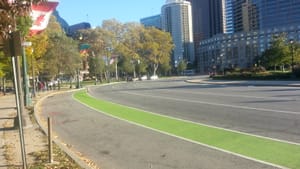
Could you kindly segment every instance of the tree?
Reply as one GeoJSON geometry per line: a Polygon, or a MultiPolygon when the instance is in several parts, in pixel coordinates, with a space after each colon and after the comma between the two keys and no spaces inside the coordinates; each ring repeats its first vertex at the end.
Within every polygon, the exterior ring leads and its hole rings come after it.
{"type": "Polygon", "coordinates": [[[140,56],[141,54],[149,64],[152,70],[153,75],[156,75],[156,72],[159,66],[160,65],[169,63],[172,50],[174,47],[170,33],[159,30],[153,27],[149,28],[145,28],[141,33],[141,42],[143,45],[140,56]]]}
{"type": "Polygon", "coordinates": [[[140,42],[140,33],[143,28],[140,24],[132,23],[128,23],[124,25],[124,32],[122,40],[119,44],[116,50],[116,51],[120,57],[123,62],[122,62],[121,66],[123,66],[123,70],[127,70],[125,71],[128,72],[132,73],[135,78],[137,72],[139,74],[145,72],[146,67],[146,63],[145,62],[141,57],[139,51],[140,51],[142,46],[140,42]]]}
{"type": "MultiPolygon", "coordinates": [[[[133,75],[145,73],[150,70],[150,72],[156,74],[158,67],[164,65],[164,69],[169,67],[165,65],[170,64],[170,57],[173,47],[172,39],[170,34],[154,28],[146,28],[137,23],[130,23],[122,24],[115,20],[107,20],[103,22],[102,27],[98,27],[93,29],[79,31],[78,37],[81,37],[81,43],[86,43],[91,46],[88,51],[88,56],[102,56],[105,62],[106,61],[110,60],[112,56],[117,57],[117,61],[112,65],[106,64],[106,77],[112,72],[116,70],[116,66],[118,66],[118,72],[122,72],[122,74],[133,74],[133,75]]],[[[92,64],[93,59],[90,59],[90,63],[92,64]]]]}
{"type": "Polygon", "coordinates": [[[291,59],[289,59],[290,53],[290,49],[288,44],[287,46],[286,37],[283,33],[282,35],[281,35],[277,37],[273,37],[273,39],[271,43],[271,47],[265,51],[262,55],[262,64],[266,67],[275,67],[279,65],[283,66],[286,64],[291,64],[291,59]]]}
{"type": "Polygon", "coordinates": [[[81,62],[80,55],[78,49],[78,43],[72,39],[66,36],[59,25],[54,17],[52,17],[49,23],[49,25],[46,31],[48,35],[49,40],[49,44],[47,48],[47,52],[45,54],[41,59],[40,64],[41,62],[44,66],[41,72],[45,80],[51,80],[58,77],[62,74],[72,76],[74,76],[75,71],[81,66],[81,62]]]}
{"type": "Polygon", "coordinates": [[[30,74],[36,74],[42,70],[44,69],[45,63],[41,62],[43,57],[47,51],[49,44],[49,38],[46,32],[43,32],[43,33],[33,36],[27,37],[27,41],[28,41],[32,42],[32,46],[28,47],[26,47],[26,54],[27,58],[28,68],[30,74]]]}
{"type": "Polygon", "coordinates": [[[98,56],[93,56],[88,58],[89,72],[89,76],[91,77],[95,76],[96,79],[100,79],[100,82],[102,82],[102,75],[104,74],[105,70],[105,64],[103,58],[104,57],[98,56]]]}
{"type": "Polygon", "coordinates": [[[11,31],[15,31],[16,28],[22,32],[24,36],[28,30],[31,24],[31,20],[29,16],[29,15],[31,8],[31,3],[36,4],[41,2],[45,0],[16,0],[12,1],[6,0],[1,0],[0,3],[0,36],[4,37],[6,39],[11,31]]]}
{"type": "Polygon", "coordinates": [[[5,93],[6,89],[5,83],[6,85],[6,79],[10,79],[8,78],[12,77],[12,72],[11,65],[11,61],[10,57],[5,56],[3,52],[0,52],[0,81],[1,79],[0,83],[0,87],[1,85],[4,93],[5,93]]]}
{"type": "Polygon", "coordinates": [[[183,71],[187,69],[187,62],[185,60],[181,60],[178,65],[177,69],[178,73],[183,73],[183,71]]]}

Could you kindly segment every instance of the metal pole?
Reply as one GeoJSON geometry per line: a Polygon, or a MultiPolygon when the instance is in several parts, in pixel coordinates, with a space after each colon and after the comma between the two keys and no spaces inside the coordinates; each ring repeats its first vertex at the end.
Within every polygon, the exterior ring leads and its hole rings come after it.
{"type": "Polygon", "coordinates": [[[117,81],[118,79],[118,57],[114,58],[116,59],[115,62],[115,74],[116,72],[115,76],[117,81]]]}
{"type": "Polygon", "coordinates": [[[24,94],[25,106],[27,106],[31,105],[31,100],[29,96],[28,78],[27,73],[27,61],[25,49],[24,43],[22,46],[23,53],[22,57],[23,65],[23,78],[24,90],[24,94]]]}
{"type": "Polygon", "coordinates": [[[48,151],[49,159],[49,163],[53,163],[53,151],[52,136],[52,122],[51,117],[48,117],[48,143],[49,153],[48,151]]]}
{"type": "Polygon", "coordinates": [[[34,67],[33,56],[31,56],[31,60],[32,72],[32,86],[33,84],[32,93],[32,94],[33,99],[36,95],[36,87],[35,80],[34,67]]]}
{"type": "Polygon", "coordinates": [[[292,45],[292,64],[291,62],[292,66],[292,75],[294,75],[294,52],[293,43],[292,45]]]}
{"type": "Polygon", "coordinates": [[[14,58],[16,57],[14,56],[13,55],[12,60],[13,68],[14,78],[16,101],[17,109],[17,113],[19,125],[19,133],[21,148],[22,157],[23,165],[23,169],[27,169],[26,155],[24,139],[23,129],[22,118],[22,107],[20,102],[20,98],[23,98],[19,96],[19,92],[23,90],[19,90],[20,88],[20,78],[18,82],[18,78],[17,71],[18,60],[14,58]]]}

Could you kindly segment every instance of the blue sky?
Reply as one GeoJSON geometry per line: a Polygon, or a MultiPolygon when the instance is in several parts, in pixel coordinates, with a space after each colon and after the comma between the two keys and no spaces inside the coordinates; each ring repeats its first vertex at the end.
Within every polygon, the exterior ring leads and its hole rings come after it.
{"type": "Polygon", "coordinates": [[[161,7],[165,4],[166,0],[75,0],[60,0],[57,9],[61,17],[63,18],[71,25],[85,21],[91,23],[92,27],[99,26],[101,25],[103,20],[113,19],[114,18],[123,23],[128,22],[139,22],[140,19],[146,17],[158,14],[160,14],[161,7]]]}

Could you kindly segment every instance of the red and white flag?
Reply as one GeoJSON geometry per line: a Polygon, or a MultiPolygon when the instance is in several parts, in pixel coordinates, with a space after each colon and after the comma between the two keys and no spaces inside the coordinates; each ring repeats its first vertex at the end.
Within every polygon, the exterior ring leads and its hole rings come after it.
{"type": "Polygon", "coordinates": [[[30,34],[33,35],[39,33],[45,29],[46,29],[47,26],[49,22],[50,17],[53,11],[54,11],[58,4],[58,1],[45,1],[47,2],[42,2],[38,4],[32,5],[31,8],[32,10],[31,15],[33,22],[32,28],[31,26],[30,30],[30,34]]]}

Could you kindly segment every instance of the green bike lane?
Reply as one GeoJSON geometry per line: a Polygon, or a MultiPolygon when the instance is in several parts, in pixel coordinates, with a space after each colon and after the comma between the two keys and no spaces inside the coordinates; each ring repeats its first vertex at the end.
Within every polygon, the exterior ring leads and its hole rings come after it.
{"type": "Polygon", "coordinates": [[[81,91],[74,94],[74,98],[84,104],[96,110],[119,119],[120,119],[157,131],[180,138],[185,140],[203,145],[240,156],[276,166],[280,166],[288,168],[300,168],[300,147],[299,145],[266,138],[258,137],[237,132],[222,129],[195,123],[174,118],[160,115],[132,108],[98,99],[91,97],[85,91],[81,91]]]}

